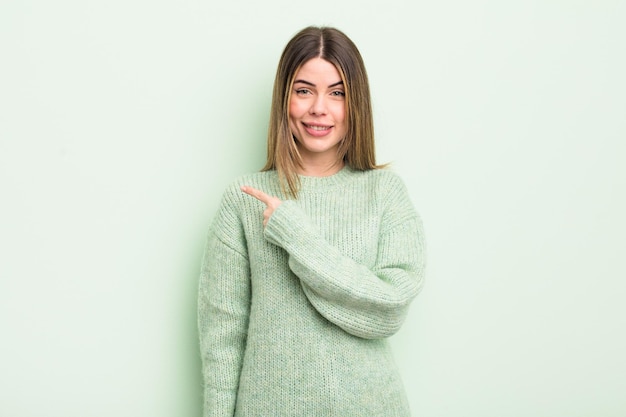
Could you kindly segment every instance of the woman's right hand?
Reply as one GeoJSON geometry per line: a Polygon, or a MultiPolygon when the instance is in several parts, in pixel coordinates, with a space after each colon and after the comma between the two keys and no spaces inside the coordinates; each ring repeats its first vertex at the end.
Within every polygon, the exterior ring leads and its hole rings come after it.
{"type": "Polygon", "coordinates": [[[282,202],[281,200],[276,197],[268,195],[262,191],[249,186],[242,186],[241,189],[243,192],[255,198],[265,204],[266,208],[263,213],[263,226],[265,227],[270,218],[274,211],[282,202]]]}

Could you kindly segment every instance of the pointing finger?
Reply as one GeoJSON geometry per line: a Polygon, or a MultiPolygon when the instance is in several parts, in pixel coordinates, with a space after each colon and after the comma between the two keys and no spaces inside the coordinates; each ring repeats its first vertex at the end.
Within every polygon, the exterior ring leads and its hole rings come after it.
{"type": "Polygon", "coordinates": [[[271,197],[262,191],[249,186],[242,186],[241,189],[243,192],[253,197],[266,204],[266,205],[270,203],[271,199],[271,197]]]}

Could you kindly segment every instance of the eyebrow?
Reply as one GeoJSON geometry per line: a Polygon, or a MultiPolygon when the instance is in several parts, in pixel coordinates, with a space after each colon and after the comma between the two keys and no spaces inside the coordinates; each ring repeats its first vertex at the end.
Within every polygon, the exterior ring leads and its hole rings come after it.
{"type": "MultiPolygon", "coordinates": [[[[316,87],[315,84],[312,83],[308,81],[300,79],[294,81],[294,84],[299,83],[300,83],[314,87],[316,87]]],[[[343,81],[339,81],[337,82],[332,84],[327,87],[330,88],[337,86],[342,85],[343,85],[343,81]]]]}

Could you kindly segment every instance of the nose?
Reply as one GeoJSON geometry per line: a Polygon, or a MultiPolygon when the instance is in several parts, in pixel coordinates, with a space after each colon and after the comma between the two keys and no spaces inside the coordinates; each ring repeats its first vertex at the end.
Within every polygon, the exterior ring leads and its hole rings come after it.
{"type": "Polygon", "coordinates": [[[310,114],[315,115],[322,115],[326,114],[327,110],[327,108],[326,101],[324,95],[317,95],[311,104],[310,111],[309,109],[310,114]]]}

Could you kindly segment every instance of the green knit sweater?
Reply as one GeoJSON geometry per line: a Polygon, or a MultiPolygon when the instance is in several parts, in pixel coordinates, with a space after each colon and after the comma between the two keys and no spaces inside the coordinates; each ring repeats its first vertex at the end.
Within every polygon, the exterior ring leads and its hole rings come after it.
{"type": "Polygon", "coordinates": [[[301,177],[301,189],[296,200],[287,200],[281,195],[276,171],[263,172],[242,177],[226,190],[219,210],[209,232],[199,283],[198,319],[204,380],[204,416],[273,417],[406,417],[410,415],[406,396],[386,338],[397,331],[405,318],[409,304],[422,287],[424,266],[424,243],[421,222],[400,179],[389,170],[356,171],[346,167],[330,177],[301,177]],[[265,205],[240,191],[240,185],[248,185],[285,200],[274,212],[264,229],[262,222],[265,205]]]}

